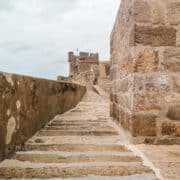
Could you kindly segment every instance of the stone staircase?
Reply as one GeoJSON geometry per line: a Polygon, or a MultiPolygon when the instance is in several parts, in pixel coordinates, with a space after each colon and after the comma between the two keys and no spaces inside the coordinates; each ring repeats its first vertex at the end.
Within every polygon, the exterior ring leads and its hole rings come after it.
{"type": "Polygon", "coordinates": [[[98,79],[98,86],[102,88],[105,92],[110,93],[110,79],[107,77],[102,78],[102,77],[98,79]]]}
{"type": "Polygon", "coordinates": [[[143,164],[143,160],[132,151],[128,149],[124,142],[125,142],[124,138],[120,136],[109,116],[109,103],[108,99],[102,97],[90,90],[76,108],[64,114],[57,116],[25,143],[23,151],[16,152],[12,157],[3,161],[0,165],[0,179],[68,179],[77,180],[75,179],[90,180],[131,180],[152,180],[157,179],[153,171],[148,167],[143,164]]]}

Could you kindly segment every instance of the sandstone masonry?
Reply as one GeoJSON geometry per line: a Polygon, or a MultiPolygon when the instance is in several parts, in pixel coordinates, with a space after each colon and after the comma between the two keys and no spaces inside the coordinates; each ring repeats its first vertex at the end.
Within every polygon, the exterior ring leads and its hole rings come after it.
{"type": "Polygon", "coordinates": [[[57,79],[61,81],[67,81],[80,84],[85,86],[89,89],[90,89],[94,86],[92,85],[98,85],[105,91],[109,93],[110,85],[110,78],[109,80],[110,74],[110,61],[99,61],[99,54],[97,53],[80,52],[79,55],[75,55],[74,52],[69,52],[68,55],[69,68],[70,70],[69,75],[68,77],[58,76],[58,78],[57,79]]]}
{"type": "Polygon", "coordinates": [[[111,90],[111,103],[110,107],[112,116],[126,129],[130,131],[133,136],[147,136],[158,137],[155,139],[172,138],[177,140],[180,135],[180,52],[180,0],[122,0],[111,36],[111,79],[112,83],[111,90]]]}
{"type": "Polygon", "coordinates": [[[61,82],[24,76],[6,73],[0,73],[0,138],[0,161],[7,156],[16,149],[20,149],[24,142],[45,125],[52,118],[59,113],[63,113],[77,105],[77,104],[81,99],[84,95],[86,90],[84,86],[79,85],[65,82],[61,82]]]}

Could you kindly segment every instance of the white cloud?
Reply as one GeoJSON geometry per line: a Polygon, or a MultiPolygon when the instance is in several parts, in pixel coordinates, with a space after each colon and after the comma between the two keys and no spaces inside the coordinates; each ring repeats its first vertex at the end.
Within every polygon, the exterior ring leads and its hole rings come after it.
{"type": "Polygon", "coordinates": [[[55,79],[58,74],[67,75],[69,70],[68,68],[67,55],[67,51],[74,51],[78,48],[83,51],[100,52],[100,58],[104,60],[109,58],[109,38],[120,1],[121,0],[51,0],[0,0],[0,67],[0,71],[5,71],[44,77],[55,79]]]}

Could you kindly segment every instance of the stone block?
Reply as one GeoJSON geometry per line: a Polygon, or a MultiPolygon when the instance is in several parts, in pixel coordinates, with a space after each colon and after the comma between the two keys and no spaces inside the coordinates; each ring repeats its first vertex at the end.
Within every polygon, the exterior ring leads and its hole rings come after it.
{"type": "Polygon", "coordinates": [[[173,75],[172,78],[173,87],[173,91],[178,92],[176,93],[180,93],[180,73],[177,73],[177,75],[173,75]]]}
{"type": "Polygon", "coordinates": [[[133,98],[132,94],[126,93],[118,93],[117,97],[118,95],[118,100],[117,101],[119,105],[128,109],[131,109],[132,105],[132,96],[133,98]]]}
{"type": "Polygon", "coordinates": [[[110,106],[110,116],[113,117],[113,103],[111,101],[110,106]]]}
{"type": "Polygon", "coordinates": [[[119,114],[119,122],[120,122],[122,127],[127,130],[132,131],[132,122],[131,124],[132,117],[131,113],[125,108],[124,108],[120,106],[119,107],[119,112],[118,110],[119,114]]]}
{"type": "Polygon", "coordinates": [[[150,74],[142,75],[140,74],[134,75],[134,89],[132,89],[136,92],[143,91],[152,92],[156,92],[165,93],[171,89],[171,80],[169,76],[164,74],[157,73],[155,74],[150,74]]]}
{"type": "Polygon", "coordinates": [[[180,25],[178,25],[177,28],[177,38],[176,42],[178,47],[180,47],[180,25]]]}
{"type": "Polygon", "coordinates": [[[179,138],[180,134],[180,122],[174,121],[169,121],[171,120],[167,121],[164,121],[162,124],[162,135],[163,135],[178,136],[179,138]]]}
{"type": "Polygon", "coordinates": [[[168,95],[165,97],[166,102],[169,103],[179,103],[180,101],[180,94],[178,93],[172,93],[168,95]]]}
{"type": "Polygon", "coordinates": [[[142,111],[160,110],[162,110],[162,108],[160,102],[160,94],[156,92],[152,92],[144,91],[143,92],[135,93],[134,96],[134,102],[133,109],[135,112],[142,111]]]}
{"type": "Polygon", "coordinates": [[[167,14],[168,20],[171,24],[176,25],[176,24],[180,24],[180,2],[176,1],[177,2],[173,1],[175,2],[171,1],[169,1],[167,4],[167,14]]]}
{"type": "Polygon", "coordinates": [[[174,104],[170,104],[168,114],[167,112],[167,117],[173,120],[180,120],[180,103],[175,104],[174,102],[174,104]]]}
{"type": "Polygon", "coordinates": [[[157,71],[158,67],[159,58],[158,56],[158,52],[153,50],[149,50],[145,49],[145,50],[139,52],[136,59],[135,58],[134,65],[134,72],[141,72],[145,73],[150,72],[157,71]]]}
{"type": "Polygon", "coordinates": [[[155,0],[151,0],[151,20],[153,24],[162,24],[164,23],[165,9],[164,11],[163,1],[165,0],[157,0],[159,1],[155,0]]]}
{"type": "Polygon", "coordinates": [[[134,30],[134,43],[136,44],[140,44],[152,46],[156,47],[157,46],[176,46],[176,29],[172,27],[161,26],[155,27],[148,25],[137,25],[136,23],[134,30]]]}
{"type": "Polygon", "coordinates": [[[118,81],[118,86],[117,89],[118,87],[118,92],[128,92],[129,90],[133,88],[133,80],[134,80],[133,76],[127,76],[119,80],[118,81]]]}
{"type": "Polygon", "coordinates": [[[142,113],[135,113],[132,118],[132,122],[133,132],[132,131],[133,136],[156,136],[156,121],[157,115],[149,113],[144,112],[142,113]]]}
{"type": "Polygon", "coordinates": [[[180,48],[170,48],[164,51],[164,59],[163,63],[162,63],[165,69],[166,70],[174,72],[180,72],[180,48]]]}
{"type": "Polygon", "coordinates": [[[120,76],[122,78],[126,77],[128,75],[133,72],[133,59],[131,55],[131,54],[126,53],[129,54],[121,58],[121,62],[120,60],[119,65],[118,73],[120,76]]]}
{"type": "Polygon", "coordinates": [[[136,22],[150,22],[151,10],[151,8],[147,1],[141,0],[135,0],[133,9],[134,11],[134,17],[136,22]]]}

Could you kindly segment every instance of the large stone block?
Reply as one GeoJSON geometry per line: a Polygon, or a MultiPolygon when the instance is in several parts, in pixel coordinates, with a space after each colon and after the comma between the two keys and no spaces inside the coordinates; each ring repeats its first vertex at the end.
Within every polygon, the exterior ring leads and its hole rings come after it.
{"type": "Polygon", "coordinates": [[[169,106],[169,110],[167,114],[167,117],[173,120],[180,120],[180,103],[176,103],[178,104],[172,104],[169,106]]]}
{"type": "Polygon", "coordinates": [[[158,67],[159,57],[158,58],[158,53],[157,51],[145,49],[145,50],[140,51],[137,56],[139,56],[135,59],[134,66],[134,72],[141,72],[145,73],[150,72],[157,71],[158,67]]]}
{"type": "Polygon", "coordinates": [[[131,54],[126,53],[128,54],[120,59],[122,60],[119,62],[119,66],[118,73],[119,74],[121,78],[123,78],[132,73],[133,71],[133,59],[131,55],[131,54]]]}
{"type": "Polygon", "coordinates": [[[118,111],[119,115],[119,121],[121,124],[124,129],[125,127],[125,129],[130,131],[131,133],[132,129],[132,115],[129,110],[120,106],[119,107],[118,111]]]}
{"type": "Polygon", "coordinates": [[[127,92],[133,88],[133,80],[134,80],[133,76],[129,75],[125,77],[119,80],[118,79],[118,83],[117,88],[118,92],[127,92]]]}
{"type": "Polygon", "coordinates": [[[132,108],[132,102],[133,104],[132,98],[132,94],[126,93],[122,94],[124,93],[118,93],[117,101],[120,106],[130,109],[132,108]]]}
{"type": "Polygon", "coordinates": [[[176,73],[178,74],[172,76],[173,90],[174,91],[178,93],[180,93],[180,73],[176,73]]]}
{"type": "Polygon", "coordinates": [[[155,27],[148,25],[137,25],[136,23],[134,30],[134,43],[136,44],[140,44],[154,46],[175,46],[176,44],[176,29],[172,27],[161,26],[155,27]]]}
{"type": "Polygon", "coordinates": [[[144,92],[135,93],[134,96],[134,101],[133,110],[137,112],[140,111],[145,111],[158,110],[162,110],[162,108],[160,102],[160,93],[154,92],[142,91],[144,92]]]}
{"type": "Polygon", "coordinates": [[[157,115],[149,113],[144,113],[144,112],[142,113],[135,113],[132,118],[133,136],[156,136],[156,121],[157,115]]]}
{"type": "Polygon", "coordinates": [[[162,124],[162,135],[179,136],[180,136],[180,122],[174,121],[164,121],[162,124]]]}
{"type": "Polygon", "coordinates": [[[166,70],[174,72],[180,72],[180,48],[170,48],[164,51],[164,58],[163,65],[165,69],[166,70]]]}
{"type": "Polygon", "coordinates": [[[162,24],[164,23],[165,15],[164,1],[163,3],[164,0],[152,0],[150,1],[151,9],[151,20],[153,24],[162,24]]]}
{"type": "Polygon", "coordinates": [[[157,92],[164,93],[168,92],[171,88],[171,80],[169,76],[165,74],[156,73],[154,74],[138,74],[134,75],[134,92],[139,92],[143,91],[152,92],[157,92]]]}
{"type": "Polygon", "coordinates": [[[168,1],[167,6],[167,16],[170,23],[174,25],[176,24],[180,24],[180,2],[178,1],[170,0],[172,1],[168,1]]]}
{"type": "Polygon", "coordinates": [[[151,10],[151,8],[147,1],[143,0],[135,0],[133,9],[134,11],[134,15],[135,21],[140,22],[150,22],[151,10]]]}

